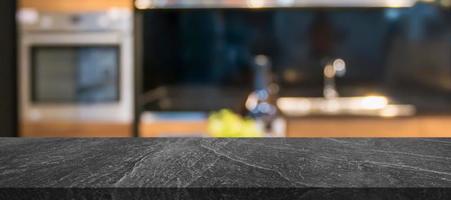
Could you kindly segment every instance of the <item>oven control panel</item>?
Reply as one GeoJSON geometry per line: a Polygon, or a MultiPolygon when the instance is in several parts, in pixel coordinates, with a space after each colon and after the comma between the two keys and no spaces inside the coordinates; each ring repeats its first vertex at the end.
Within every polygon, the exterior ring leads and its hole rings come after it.
{"type": "Polygon", "coordinates": [[[22,30],[27,31],[100,31],[123,30],[129,30],[131,26],[132,16],[132,12],[126,9],[113,9],[103,12],[70,13],[39,12],[33,9],[23,9],[19,11],[18,17],[22,30]]]}

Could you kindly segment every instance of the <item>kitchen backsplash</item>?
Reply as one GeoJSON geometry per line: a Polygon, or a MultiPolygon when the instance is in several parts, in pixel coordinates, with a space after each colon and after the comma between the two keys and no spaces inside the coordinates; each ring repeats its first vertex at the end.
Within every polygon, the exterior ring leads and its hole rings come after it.
{"type": "Polygon", "coordinates": [[[143,92],[153,91],[157,88],[164,88],[166,92],[159,103],[149,101],[149,109],[162,110],[185,110],[202,109],[207,110],[235,106],[240,103],[252,89],[253,77],[252,60],[257,55],[263,54],[271,59],[274,80],[280,87],[279,96],[322,96],[323,66],[332,59],[341,58],[346,62],[347,68],[345,76],[337,80],[337,87],[345,96],[379,93],[396,97],[403,101],[416,101],[421,102],[423,97],[446,102],[451,93],[451,9],[433,5],[419,3],[413,7],[407,8],[276,8],[254,9],[154,9],[138,11],[137,15],[142,18],[142,23],[138,25],[142,31],[142,42],[143,92]]]}

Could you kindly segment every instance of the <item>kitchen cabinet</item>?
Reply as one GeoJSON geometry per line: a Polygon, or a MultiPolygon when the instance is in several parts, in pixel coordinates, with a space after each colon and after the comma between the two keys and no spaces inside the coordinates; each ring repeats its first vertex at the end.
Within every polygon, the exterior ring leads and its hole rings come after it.
{"type": "Polygon", "coordinates": [[[175,137],[180,136],[182,137],[201,136],[202,134],[207,132],[207,121],[182,121],[172,122],[169,121],[165,122],[145,122],[140,124],[140,132],[139,137],[175,137]]]}
{"type": "Polygon", "coordinates": [[[288,129],[288,136],[293,137],[451,137],[451,116],[416,116],[418,117],[402,118],[330,118],[311,118],[295,119],[289,120],[288,129]]]}
{"type": "Polygon", "coordinates": [[[25,137],[128,137],[133,136],[131,129],[132,125],[132,102],[133,40],[131,11],[127,11],[122,8],[131,8],[132,1],[126,0],[20,0],[20,7],[37,9],[44,17],[39,17],[36,23],[30,24],[25,21],[21,24],[20,41],[21,54],[18,66],[20,66],[20,96],[20,136],[25,137]],[[121,8],[113,12],[105,11],[110,8],[121,8]],[[71,32],[61,31],[62,26],[71,32]],[[91,14],[84,14],[89,11],[97,11],[91,14]],[[81,12],[81,14],[70,14],[73,12],[81,12]],[[31,82],[34,87],[29,87],[31,82]],[[108,30],[104,29],[107,24],[108,30]],[[27,73],[31,71],[36,73],[27,73]]]}
{"type": "Polygon", "coordinates": [[[20,136],[23,137],[131,137],[133,132],[131,131],[132,125],[127,123],[110,123],[106,122],[102,123],[93,123],[58,122],[53,121],[51,122],[47,122],[31,123],[21,124],[20,136]]]}
{"type": "MultiPolygon", "coordinates": [[[[417,117],[399,118],[369,118],[345,117],[339,118],[335,117],[291,118],[287,118],[287,136],[290,137],[451,137],[451,116],[415,116],[417,117]]],[[[158,121],[149,122],[143,121],[140,125],[140,136],[143,137],[191,136],[195,133],[207,133],[207,121],[158,121]]]]}
{"type": "Polygon", "coordinates": [[[288,136],[293,137],[421,137],[419,118],[396,118],[392,119],[376,118],[300,118],[288,120],[288,136]]]}

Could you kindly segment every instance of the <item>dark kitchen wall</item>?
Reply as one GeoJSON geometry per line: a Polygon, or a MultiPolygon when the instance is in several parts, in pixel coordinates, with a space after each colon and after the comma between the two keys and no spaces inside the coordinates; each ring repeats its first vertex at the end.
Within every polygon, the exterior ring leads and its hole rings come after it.
{"type": "Polygon", "coordinates": [[[263,54],[269,57],[272,64],[273,80],[280,86],[279,96],[314,97],[322,96],[324,64],[335,58],[342,58],[347,62],[346,74],[342,77],[337,78],[337,87],[341,96],[385,95],[399,102],[416,105],[418,109],[427,112],[446,111],[451,114],[451,15],[451,9],[433,4],[419,3],[412,7],[404,8],[364,8],[360,7],[344,8],[283,8],[249,9],[220,8],[206,9],[152,9],[136,12],[142,19],[141,26],[143,37],[142,44],[142,64],[143,92],[159,95],[159,99],[148,103],[148,110],[168,110],[172,111],[187,110],[213,110],[240,105],[252,90],[254,69],[252,63],[256,55],[263,54]]]}
{"type": "Polygon", "coordinates": [[[17,132],[17,109],[16,86],[16,27],[15,22],[16,0],[0,0],[0,29],[1,27],[0,36],[0,137],[5,137],[16,136],[17,132]]]}

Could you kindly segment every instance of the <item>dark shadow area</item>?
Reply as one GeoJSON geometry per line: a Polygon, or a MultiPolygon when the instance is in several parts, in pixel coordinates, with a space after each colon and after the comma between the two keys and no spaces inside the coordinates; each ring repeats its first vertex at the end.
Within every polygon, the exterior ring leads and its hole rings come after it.
{"type": "Polygon", "coordinates": [[[0,137],[4,136],[9,137],[16,136],[17,130],[17,102],[16,87],[17,83],[16,74],[16,26],[15,22],[16,0],[2,0],[0,3],[0,29],[1,27],[0,36],[0,137]]]}
{"type": "Polygon", "coordinates": [[[446,188],[94,188],[90,189],[86,188],[11,188],[7,189],[0,189],[0,198],[13,200],[20,199],[51,200],[49,199],[97,199],[101,200],[116,199],[149,199],[168,200],[177,199],[192,200],[223,199],[221,200],[236,199],[277,200],[287,199],[298,200],[313,200],[317,199],[328,200],[389,200],[393,199],[400,200],[420,200],[424,199],[433,200],[448,200],[451,194],[451,190],[446,188]]]}

